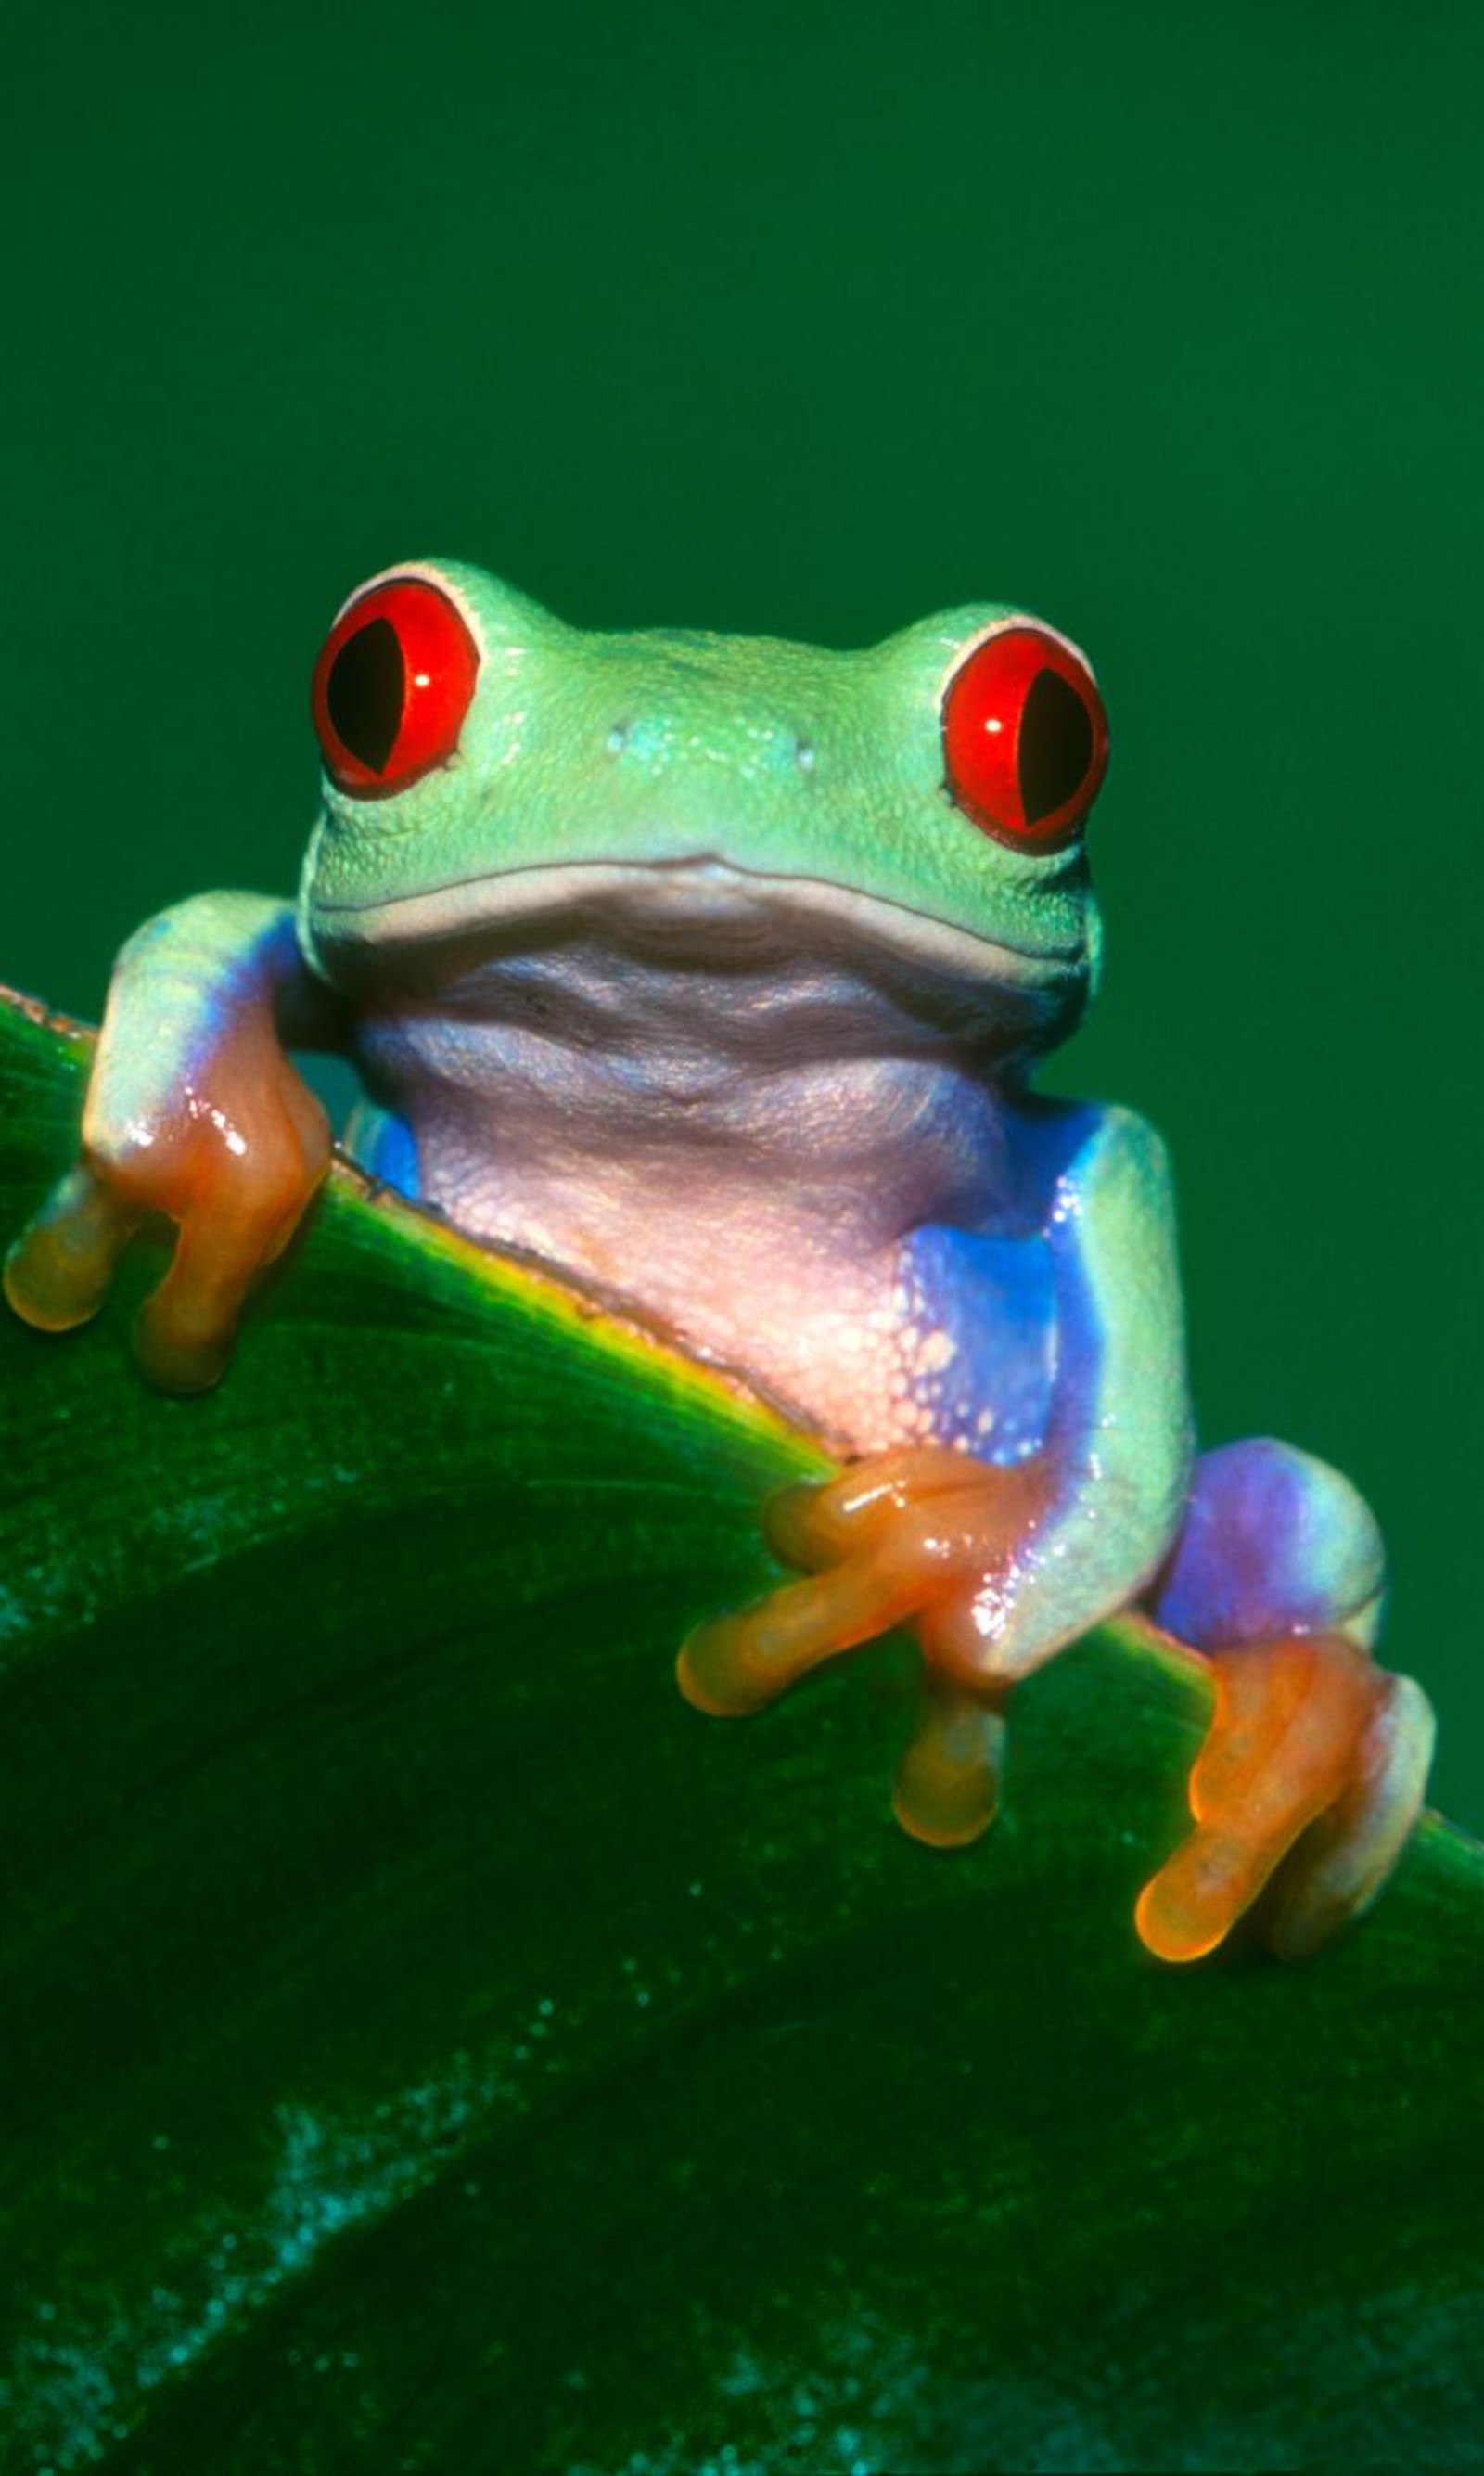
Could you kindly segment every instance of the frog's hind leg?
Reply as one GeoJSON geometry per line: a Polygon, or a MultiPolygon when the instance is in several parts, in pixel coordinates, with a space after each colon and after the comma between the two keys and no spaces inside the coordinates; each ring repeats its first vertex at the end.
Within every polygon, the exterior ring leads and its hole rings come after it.
{"type": "Polygon", "coordinates": [[[1308,1954],[1371,1903],[1393,1869],[1420,1810],[1433,1744],[1433,1714],[1420,1686],[1377,1669],[1369,1657],[1383,1608],[1384,1557],[1374,1519],[1350,1483],[1328,1466],[1285,1445],[1258,1439],[1206,1453],[1198,1463],[1181,1537],[1143,1604],[1155,1623],[1211,1659],[1216,1680],[1215,1717],[1189,1784],[1196,1829],[1144,1891],[1137,1913],[1140,1936],[1162,1958],[1194,1959],[1214,1947],[1260,1894],[1264,1938],[1285,1958],[1308,1954]]]}

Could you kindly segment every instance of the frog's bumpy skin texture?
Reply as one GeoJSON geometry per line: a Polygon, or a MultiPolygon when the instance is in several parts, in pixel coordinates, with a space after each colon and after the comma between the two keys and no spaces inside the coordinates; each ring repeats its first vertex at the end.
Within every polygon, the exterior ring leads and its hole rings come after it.
{"type": "MultiPolygon", "coordinates": [[[[1371,1663],[1385,1582],[1376,1524],[1348,1481],[1309,1456],[1266,1440],[1193,1453],[1169,1174],[1158,1137],[1131,1112],[1039,1099],[1027,1068],[1074,1029],[1096,985],[1101,936],[1071,788],[1051,850],[983,821],[957,793],[944,718],[950,683],[1005,630],[1033,644],[1040,625],[998,604],[945,612],[857,655],[684,631],[585,635],[471,566],[418,561],[394,572],[443,598],[479,662],[453,754],[374,791],[328,779],[295,908],[242,893],[198,897],[143,928],[119,956],[86,1110],[82,1159],[11,1251],[5,1286],[19,1314],[52,1331],[92,1316],[139,1221],[161,1212],[179,1225],[173,1267],[141,1316],[136,1349],[154,1382],[193,1391],[222,1374],[251,1285],[285,1246],[329,1161],[325,1119],[286,1059],[294,1045],[343,1051],[367,1089],[355,1125],[378,1170],[487,1244],[521,1246],[664,1324],[701,1357],[731,1362],[786,1403],[850,1464],[827,1485],[788,1491],[768,1515],[773,1545],[803,1577],[692,1634],[678,1663],[682,1692],[712,1715],[755,1712],[823,1661],[902,1623],[923,1652],[921,1708],[895,1785],[896,1817],[920,1841],[961,1846],[994,1819],[1012,1687],[1099,1620],[1134,1609],[1210,1662],[1215,1714],[1190,1785],[1194,1828],[1140,1898],[1138,1931],[1161,1958],[1197,1959],[1249,1912],[1274,1951],[1301,1957],[1369,1905],[1420,1812],[1433,1735],[1426,1696],[1371,1663]]],[[[1101,731],[1101,705],[1081,656],[1058,637],[1053,666],[1101,731]]],[[[440,687],[383,641],[364,674],[437,697],[440,687]]],[[[339,713],[374,772],[384,721],[352,699],[339,713]]]]}

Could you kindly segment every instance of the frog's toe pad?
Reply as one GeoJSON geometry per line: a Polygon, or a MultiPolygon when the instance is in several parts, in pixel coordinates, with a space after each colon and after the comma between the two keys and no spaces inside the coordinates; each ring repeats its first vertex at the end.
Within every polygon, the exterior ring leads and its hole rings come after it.
{"type": "Polygon", "coordinates": [[[1215,1655],[1216,1709],[1209,1735],[1191,1775],[1190,1805],[1198,1826],[1141,1894],[1135,1917],[1140,1937],[1155,1955],[1171,1961],[1196,1960],[1216,1947],[1266,1891],[1258,1922],[1274,1949],[1293,1958],[1316,1948],[1373,1898],[1399,1853],[1420,1808],[1431,1746],[1431,1714],[1420,1688],[1380,1671],[1346,1636],[1331,1634],[1275,1640],[1215,1655]]]}
{"type": "Polygon", "coordinates": [[[15,1313],[38,1330],[64,1332],[89,1321],[99,1310],[111,1285],[118,1260],[141,1217],[138,1208],[123,1202],[86,1162],[64,1176],[9,1251],[4,1268],[5,1296],[15,1313]]]}
{"type": "Polygon", "coordinates": [[[751,1609],[703,1622],[687,1636],[677,1661],[677,1679],[682,1695],[697,1710],[713,1717],[744,1717],[765,1708],[835,1647],[829,1640],[819,1640],[794,1602],[794,1589],[784,1588],[751,1609]]]}
{"type": "Polygon", "coordinates": [[[772,1696],[764,1691],[748,1692],[748,1664],[744,1649],[730,1640],[735,1620],[719,1619],[696,1626],[683,1642],[676,1664],[676,1677],[682,1696],[696,1710],[709,1717],[742,1717],[763,1707],[772,1696]]]}
{"type": "Polygon", "coordinates": [[[143,1375],[161,1391],[186,1396],[211,1389],[225,1374],[232,1357],[236,1332],[235,1314],[200,1305],[193,1316],[167,1280],[142,1304],[134,1327],[134,1356],[143,1375]]]}
{"type": "Polygon", "coordinates": [[[1005,1729],[1003,1698],[955,1687],[928,1675],[925,1677],[915,1728],[902,1757],[893,1792],[893,1811],[903,1831],[928,1845],[943,1848],[960,1847],[978,1838],[994,1820],[998,1809],[1005,1729]]]}

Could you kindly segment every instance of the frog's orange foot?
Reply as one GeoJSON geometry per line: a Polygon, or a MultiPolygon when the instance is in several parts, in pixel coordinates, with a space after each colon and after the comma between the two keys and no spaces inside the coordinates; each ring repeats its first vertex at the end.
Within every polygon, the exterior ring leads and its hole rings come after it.
{"type": "Polygon", "coordinates": [[[1382,1672],[1346,1635],[1329,1633],[1274,1640],[1215,1654],[1216,1706],[1210,1732],[1192,1772],[1188,1795],[1197,1827],[1145,1889],[1136,1911],[1137,1929],[1150,1950],[1169,1961],[1192,1961],[1214,1949],[1253,1904],[1262,1937],[1283,1958],[1306,1957],[1370,1905],[1395,1864],[1420,1811],[1433,1743],[1433,1718],[1425,1696],[1413,1680],[1382,1672]]]}
{"type": "Polygon", "coordinates": [[[214,1384],[228,1364],[241,1309],[253,1282],[281,1254],[328,1167],[331,1146],[325,1113],[275,1047],[265,1039],[232,1052],[231,1068],[207,1088],[187,1087],[167,1106],[121,1127],[99,1118],[90,1095],[83,1155],[12,1247],[4,1266],[5,1294],[15,1312],[38,1328],[57,1333],[88,1321],[100,1309],[129,1241],[146,1219],[162,1213],[179,1225],[170,1270],[140,1311],[134,1343],[145,1375],[166,1390],[190,1393],[214,1384]]]}
{"type": "Polygon", "coordinates": [[[949,1449],[900,1450],[857,1464],[828,1484],[786,1489],[769,1507],[766,1525],[774,1547],[789,1561],[814,1569],[805,1579],[785,1585],[749,1610],[704,1623],[687,1638],[677,1666],[680,1690],[696,1708],[715,1716],[743,1716],[764,1707],[819,1664],[911,1621],[924,1652],[925,1671],[915,1727],[898,1772],[893,1808],[904,1829],[933,1845],[960,1845],[986,1829],[997,1808],[1006,1680],[987,1677],[972,1657],[986,1598],[995,1598],[1040,1502],[1041,1480],[1026,1470],[992,1468],[949,1449]]]}

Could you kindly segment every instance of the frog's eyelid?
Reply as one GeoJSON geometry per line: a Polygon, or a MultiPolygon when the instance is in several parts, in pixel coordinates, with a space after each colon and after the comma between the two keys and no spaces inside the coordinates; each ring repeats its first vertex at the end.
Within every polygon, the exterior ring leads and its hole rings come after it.
{"type": "Polygon", "coordinates": [[[1030,629],[1052,640],[1077,661],[1097,687],[1098,680],[1094,664],[1077,642],[1037,614],[1027,610],[1016,609],[993,620],[954,646],[938,683],[937,695],[940,706],[956,675],[981,646],[999,635],[1017,630],[1030,629]]]}
{"type": "Polygon", "coordinates": [[[449,569],[436,560],[413,559],[395,562],[362,580],[344,600],[331,621],[327,633],[333,633],[352,607],[373,591],[401,581],[424,582],[433,587],[455,606],[471,636],[482,661],[488,651],[482,622],[477,607],[449,569]]]}

